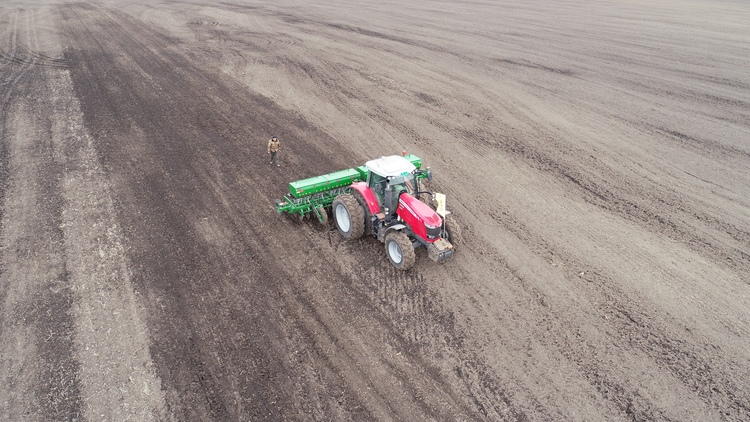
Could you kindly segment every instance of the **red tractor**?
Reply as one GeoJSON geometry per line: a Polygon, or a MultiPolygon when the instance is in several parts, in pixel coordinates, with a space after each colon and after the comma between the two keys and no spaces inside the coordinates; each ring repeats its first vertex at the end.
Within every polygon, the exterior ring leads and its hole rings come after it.
{"type": "Polygon", "coordinates": [[[338,194],[332,202],[332,212],[336,228],[346,239],[358,239],[364,234],[372,235],[385,244],[386,253],[393,266],[401,270],[407,270],[412,267],[415,261],[415,248],[423,246],[427,248],[428,255],[433,261],[443,262],[453,255],[455,247],[460,241],[460,229],[453,218],[449,219],[443,218],[431,207],[417,198],[435,198],[433,193],[419,190],[420,180],[425,179],[431,180],[431,171],[421,169],[421,160],[414,156],[389,156],[369,161],[365,165],[357,169],[362,176],[359,181],[352,183],[350,192],[338,194]]]}

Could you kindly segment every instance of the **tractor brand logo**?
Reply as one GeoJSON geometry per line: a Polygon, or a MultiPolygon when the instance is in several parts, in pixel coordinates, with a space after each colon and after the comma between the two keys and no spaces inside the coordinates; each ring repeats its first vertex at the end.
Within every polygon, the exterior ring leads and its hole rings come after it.
{"type": "Polygon", "coordinates": [[[408,210],[415,218],[419,219],[419,218],[413,210],[402,200],[399,201],[399,202],[401,206],[408,210]]]}

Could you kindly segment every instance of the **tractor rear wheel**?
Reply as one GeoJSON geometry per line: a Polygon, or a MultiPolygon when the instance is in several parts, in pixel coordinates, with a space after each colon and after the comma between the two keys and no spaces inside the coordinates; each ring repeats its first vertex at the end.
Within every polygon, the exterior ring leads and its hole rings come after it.
{"type": "Polygon", "coordinates": [[[361,237],[364,232],[365,222],[363,209],[354,197],[349,194],[341,194],[335,198],[332,205],[332,209],[334,220],[336,227],[343,237],[347,239],[357,239],[361,237]]]}
{"type": "Polygon", "coordinates": [[[461,227],[455,219],[454,217],[450,219],[446,219],[444,223],[445,227],[446,236],[445,237],[454,247],[458,247],[462,242],[462,236],[461,227]]]}
{"type": "Polygon", "coordinates": [[[411,241],[405,233],[400,231],[396,231],[387,234],[385,240],[385,245],[386,253],[392,265],[399,270],[408,270],[415,264],[415,251],[411,241]]]}
{"type": "Polygon", "coordinates": [[[355,198],[362,208],[364,217],[365,225],[365,233],[370,234],[372,233],[372,216],[370,212],[369,207],[365,199],[362,194],[355,190],[351,195],[355,198]]]}

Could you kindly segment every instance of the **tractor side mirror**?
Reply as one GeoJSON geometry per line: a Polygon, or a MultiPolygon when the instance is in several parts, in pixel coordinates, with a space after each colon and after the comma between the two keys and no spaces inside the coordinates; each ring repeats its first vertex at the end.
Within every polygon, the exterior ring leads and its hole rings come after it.
{"type": "Polygon", "coordinates": [[[432,173],[430,168],[429,170],[429,166],[426,171],[427,173],[427,180],[430,181],[432,180],[432,173]]]}

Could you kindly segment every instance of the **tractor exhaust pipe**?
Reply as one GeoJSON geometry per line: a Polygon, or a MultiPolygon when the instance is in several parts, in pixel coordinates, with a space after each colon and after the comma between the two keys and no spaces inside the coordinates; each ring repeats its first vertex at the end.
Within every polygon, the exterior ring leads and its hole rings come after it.
{"type": "Polygon", "coordinates": [[[389,179],[386,184],[384,196],[385,214],[385,220],[386,224],[390,224],[391,217],[392,203],[392,199],[393,194],[389,179]]]}

